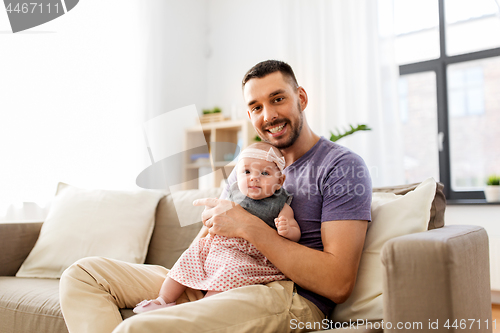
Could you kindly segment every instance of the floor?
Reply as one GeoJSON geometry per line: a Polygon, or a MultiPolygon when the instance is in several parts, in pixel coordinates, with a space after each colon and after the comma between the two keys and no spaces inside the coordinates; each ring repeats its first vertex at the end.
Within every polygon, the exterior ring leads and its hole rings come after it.
{"type": "Polygon", "coordinates": [[[491,326],[493,327],[493,333],[500,333],[500,304],[492,304],[492,322],[495,323],[494,321],[496,320],[496,329],[495,326],[491,326]]]}

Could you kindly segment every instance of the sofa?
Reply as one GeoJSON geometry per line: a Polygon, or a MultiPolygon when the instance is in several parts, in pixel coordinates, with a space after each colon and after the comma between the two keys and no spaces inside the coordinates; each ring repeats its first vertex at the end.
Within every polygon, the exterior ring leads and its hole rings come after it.
{"type": "MultiPolygon", "coordinates": [[[[443,226],[445,205],[442,184],[437,184],[435,197],[431,205],[430,220],[426,231],[395,237],[385,242],[380,253],[383,303],[383,316],[379,318],[363,318],[369,321],[349,327],[348,322],[340,322],[331,317],[328,325],[320,328],[338,332],[352,330],[359,332],[379,332],[388,331],[387,323],[391,324],[390,331],[430,331],[429,326],[437,324],[440,331],[454,332],[463,330],[463,320],[473,332],[491,332],[491,324],[487,329],[485,322],[491,323],[491,297],[490,291],[488,238],[485,230],[480,226],[449,225],[443,226]],[[421,326],[408,327],[420,322],[421,326]],[[448,328],[444,328],[448,319],[448,328]]],[[[37,241],[43,222],[0,223],[0,333],[39,332],[61,333],[68,332],[59,307],[59,280],[43,278],[22,278],[14,276],[37,241]]],[[[163,195],[156,208],[154,228],[149,245],[145,263],[171,267],[179,256],[190,244],[201,228],[201,222],[180,227],[173,200],[182,200],[190,204],[195,199],[205,197],[217,197],[220,193],[220,189],[185,191],[163,195]]],[[[374,192],[388,192],[403,195],[412,191],[416,186],[406,186],[374,189],[374,192]]],[[[130,309],[121,309],[123,319],[134,315],[130,309]]],[[[319,329],[314,326],[311,331],[319,329]]]]}

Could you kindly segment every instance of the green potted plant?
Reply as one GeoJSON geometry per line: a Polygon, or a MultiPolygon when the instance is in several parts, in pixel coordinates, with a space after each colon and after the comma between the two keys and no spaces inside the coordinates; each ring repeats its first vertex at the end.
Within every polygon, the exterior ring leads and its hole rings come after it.
{"type": "Polygon", "coordinates": [[[212,108],[214,109],[203,109],[202,112],[202,116],[200,119],[201,123],[213,122],[222,121],[224,120],[224,116],[223,116],[221,108],[217,107],[212,108]]]}
{"type": "Polygon", "coordinates": [[[484,191],[487,202],[500,202],[500,175],[491,175],[487,178],[486,185],[487,185],[484,191]]]}

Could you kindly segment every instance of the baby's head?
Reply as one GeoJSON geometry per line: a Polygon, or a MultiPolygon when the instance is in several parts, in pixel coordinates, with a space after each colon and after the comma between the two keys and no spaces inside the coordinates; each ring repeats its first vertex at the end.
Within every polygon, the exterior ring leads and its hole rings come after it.
{"type": "Polygon", "coordinates": [[[238,184],[239,190],[246,196],[256,200],[267,198],[274,194],[277,190],[281,188],[285,180],[285,175],[281,174],[285,164],[285,160],[279,149],[267,143],[259,142],[251,145],[242,151],[240,155],[239,161],[236,167],[238,184]]]}

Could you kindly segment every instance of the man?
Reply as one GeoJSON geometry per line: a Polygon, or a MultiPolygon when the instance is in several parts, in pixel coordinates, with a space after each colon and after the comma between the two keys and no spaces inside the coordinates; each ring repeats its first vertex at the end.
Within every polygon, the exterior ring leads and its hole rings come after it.
{"type": "MultiPolygon", "coordinates": [[[[248,213],[241,207],[223,199],[200,199],[195,204],[207,206],[202,217],[205,231],[230,237],[241,237],[253,244],[279,269],[293,281],[278,281],[267,284],[237,288],[200,300],[135,316],[123,322],[117,307],[132,307],[130,299],[155,298],[166,274],[166,269],[155,266],[135,265],[99,258],[80,260],[67,270],[61,280],[61,307],[70,332],[154,332],[158,331],[179,332],[289,332],[301,325],[291,325],[291,321],[312,323],[318,330],[322,319],[331,312],[336,303],[344,302],[352,292],[370,216],[371,182],[365,165],[361,158],[347,149],[318,136],[310,129],[303,114],[309,101],[305,90],[299,86],[289,65],[279,61],[263,61],[249,70],[243,80],[243,94],[248,107],[248,115],[260,137],[279,148],[286,159],[285,188],[294,196],[291,205],[303,236],[297,244],[282,237],[258,218],[248,213]]],[[[234,171],[228,179],[230,184],[237,179],[234,171]]],[[[195,300],[203,296],[190,294],[189,298],[195,300]]],[[[220,198],[225,198],[226,189],[220,198]]]]}

